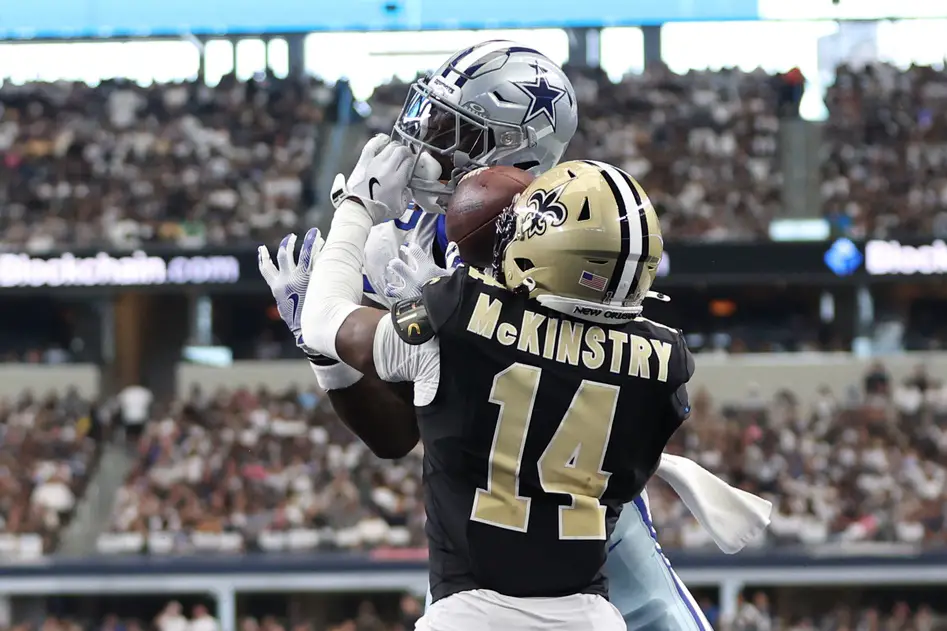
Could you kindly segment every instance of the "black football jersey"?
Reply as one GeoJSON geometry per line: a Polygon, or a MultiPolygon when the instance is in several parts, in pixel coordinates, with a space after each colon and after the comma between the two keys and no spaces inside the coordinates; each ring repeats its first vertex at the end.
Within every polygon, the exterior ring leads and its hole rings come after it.
{"type": "Polygon", "coordinates": [[[690,412],[685,385],[694,370],[693,360],[680,332],[638,317],[616,326],[598,325],[543,308],[536,300],[511,292],[475,270],[462,266],[452,275],[427,284],[420,300],[397,305],[392,314],[404,340],[419,343],[437,334],[441,365],[440,382],[434,402],[417,410],[424,451],[423,472],[430,559],[430,583],[434,601],[465,589],[488,589],[517,597],[552,597],[580,593],[608,594],[602,571],[609,537],[623,505],[638,496],[655,470],[667,441],[690,412]]]}

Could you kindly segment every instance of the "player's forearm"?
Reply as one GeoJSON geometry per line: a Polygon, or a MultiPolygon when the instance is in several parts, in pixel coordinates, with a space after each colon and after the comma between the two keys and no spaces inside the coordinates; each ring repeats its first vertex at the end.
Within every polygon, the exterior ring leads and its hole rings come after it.
{"type": "MultiPolygon", "coordinates": [[[[306,355],[320,388],[328,392],[347,390],[364,376],[361,372],[343,362],[321,355],[306,355]]],[[[381,313],[386,313],[378,308],[377,303],[364,295],[361,301],[362,306],[377,310],[381,313]]]]}
{"type": "MultiPolygon", "coordinates": [[[[342,202],[334,215],[331,229],[324,247],[309,281],[308,298],[304,305],[301,324],[303,339],[317,351],[327,356],[341,360],[359,370],[365,372],[359,362],[348,361],[340,356],[336,346],[336,336],[343,324],[352,314],[360,309],[359,303],[362,295],[362,270],[364,259],[364,247],[373,224],[371,217],[357,201],[349,199],[342,202]]],[[[379,318],[376,314],[373,319],[376,323],[379,318]]]]}

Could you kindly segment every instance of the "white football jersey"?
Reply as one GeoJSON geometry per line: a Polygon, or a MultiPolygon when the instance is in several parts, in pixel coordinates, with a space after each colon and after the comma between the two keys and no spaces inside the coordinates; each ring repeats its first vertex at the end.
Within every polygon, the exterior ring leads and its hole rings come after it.
{"type": "Polygon", "coordinates": [[[365,255],[363,290],[364,295],[386,308],[390,308],[394,300],[384,295],[385,282],[384,277],[386,267],[391,260],[399,257],[399,248],[406,243],[417,243],[434,249],[435,261],[440,265],[444,265],[443,256],[448,244],[445,227],[445,216],[426,212],[412,203],[400,219],[386,222],[372,228],[366,244],[365,255]]]}

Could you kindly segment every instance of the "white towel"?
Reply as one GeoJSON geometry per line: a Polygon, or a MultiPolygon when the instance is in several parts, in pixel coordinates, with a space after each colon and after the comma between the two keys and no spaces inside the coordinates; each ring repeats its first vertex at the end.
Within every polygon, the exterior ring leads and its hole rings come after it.
{"type": "Polygon", "coordinates": [[[750,542],[759,537],[769,524],[772,511],[771,502],[728,484],[696,463],[683,457],[663,453],[656,475],[669,484],[701,525],[709,532],[720,549],[727,554],[733,554],[740,551],[750,542]]]}

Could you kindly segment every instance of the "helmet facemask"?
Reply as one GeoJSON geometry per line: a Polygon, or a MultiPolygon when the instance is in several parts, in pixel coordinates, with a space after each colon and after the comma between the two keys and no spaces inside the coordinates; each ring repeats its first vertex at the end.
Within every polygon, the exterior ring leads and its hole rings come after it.
{"type": "Polygon", "coordinates": [[[460,179],[471,171],[496,164],[503,158],[529,146],[530,139],[522,126],[486,119],[475,111],[484,109],[475,103],[467,103],[464,109],[450,102],[446,87],[435,82],[433,89],[429,80],[422,79],[411,85],[401,113],[394,126],[393,136],[412,149],[416,157],[415,170],[425,154],[437,161],[441,169],[439,177],[434,181],[413,177],[408,187],[421,207],[438,212],[445,212],[448,201],[460,179]],[[425,208],[433,204],[437,209],[425,208]]]}

